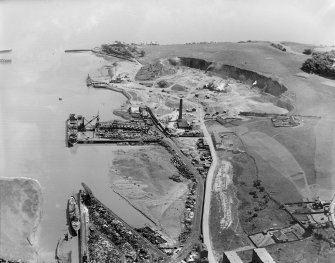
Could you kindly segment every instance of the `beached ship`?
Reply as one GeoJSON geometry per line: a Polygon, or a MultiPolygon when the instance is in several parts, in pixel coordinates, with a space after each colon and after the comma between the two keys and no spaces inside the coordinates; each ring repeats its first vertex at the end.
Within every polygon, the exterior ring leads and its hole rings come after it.
{"type": "Polygon", "coordinates": [[[69,220],[71,224],[71,226],[76,233],[79,231],[80,227],[80,222],[79,215],[80,217],[79,209],[78,205],[74,197],[72,195],[68,201],[68,212],[69,220]]]}

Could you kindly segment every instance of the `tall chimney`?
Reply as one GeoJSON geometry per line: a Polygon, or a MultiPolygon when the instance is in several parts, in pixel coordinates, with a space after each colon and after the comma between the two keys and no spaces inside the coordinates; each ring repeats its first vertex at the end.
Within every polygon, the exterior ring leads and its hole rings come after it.
{"type": "Polygon", "coordinates": [[[182,120],[182,115],[183,103],[183,99],[180,99],[179,114],[179,116],[178,120],[182,120]]]}

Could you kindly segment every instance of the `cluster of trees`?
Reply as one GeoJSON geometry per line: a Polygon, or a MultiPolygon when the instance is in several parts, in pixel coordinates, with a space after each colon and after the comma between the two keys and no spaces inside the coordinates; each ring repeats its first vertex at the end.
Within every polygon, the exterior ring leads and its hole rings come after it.
{"type": "Polygon", "coordinates": [[[270,45],[280,50],[285,52],[286,50],[286,49],[283,45],[274,43],[271,43],[270,45]]]}
{"type": "Polygon", "coordinates": [[[112,55],[117,55],[122,56],[127,58],[131,58],[144,57],[145,55],[145,51],[143,50],[137,49],[139,48],[135,45],[123,43],[119,41],[116,41],[112,44],[105,44],[101,45],[101,50],[105,53],[112,55]]]}
{"type": "Polygon", "coordinates": [[[301,68],[304,71],[308,73],[314,73],[324,77],[335,79],[335,51],[329,51],[331,52],[318,53],[320,52],[314,53],[312,54],[312,58],[308,58],[303,64],[301,68]]]}
{"type": "Polygon", "coordinates": [[[313,51],[310,47],[309,49],[305,49],[303,52],[303,54],[308,55],[310,55],[314,52],[313,51]]]}
{"type": "Polygon", "coordinates": [[[212,41],[208,42],[206,41],[202,41],[200,42],[191,42],[185,43],[185,45],[189,45],[200,44],[214,44],[218,42],[212,41]]]}

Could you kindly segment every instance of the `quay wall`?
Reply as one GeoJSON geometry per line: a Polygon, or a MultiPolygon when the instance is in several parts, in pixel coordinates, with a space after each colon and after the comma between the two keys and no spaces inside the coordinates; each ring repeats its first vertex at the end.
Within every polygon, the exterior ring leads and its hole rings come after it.
{"type": "Polygon", "coordinates": [[[124,90],[113,85],[110,85],[106,83],[106,86],[94,86],[93,84],[93,87],[99,89],[99,88],[104,89],[106,89],[121,93],[122,94],[127,98],[127,101],[129,104],[132,97],[129,93],[124,90]]]}

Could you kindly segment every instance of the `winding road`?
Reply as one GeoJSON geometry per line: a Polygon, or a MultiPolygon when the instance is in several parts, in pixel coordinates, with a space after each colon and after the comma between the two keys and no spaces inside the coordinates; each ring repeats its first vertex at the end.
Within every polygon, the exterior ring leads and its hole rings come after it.
{"type": "Polygon", "coordinates": [[[208,251],[208,259],[210,263],[216,263],[217,261],[215,257],[214,252],[211,245],[210,232],[209,226],[210,206],[212,190],[212,184],[214,176],[215,171],[217,166],[217,158],[216,153],[213,142],[204,122],[204,114],[203,109],[199,106],[198,108],[201,116],[200,117],[201,128],[202,128],[205,138],[208,143],[212,157],[212,163],[207,175],[206,182],[205,197],[203,211],[203,231],[204,243],[206,244],[208,251]]]}

